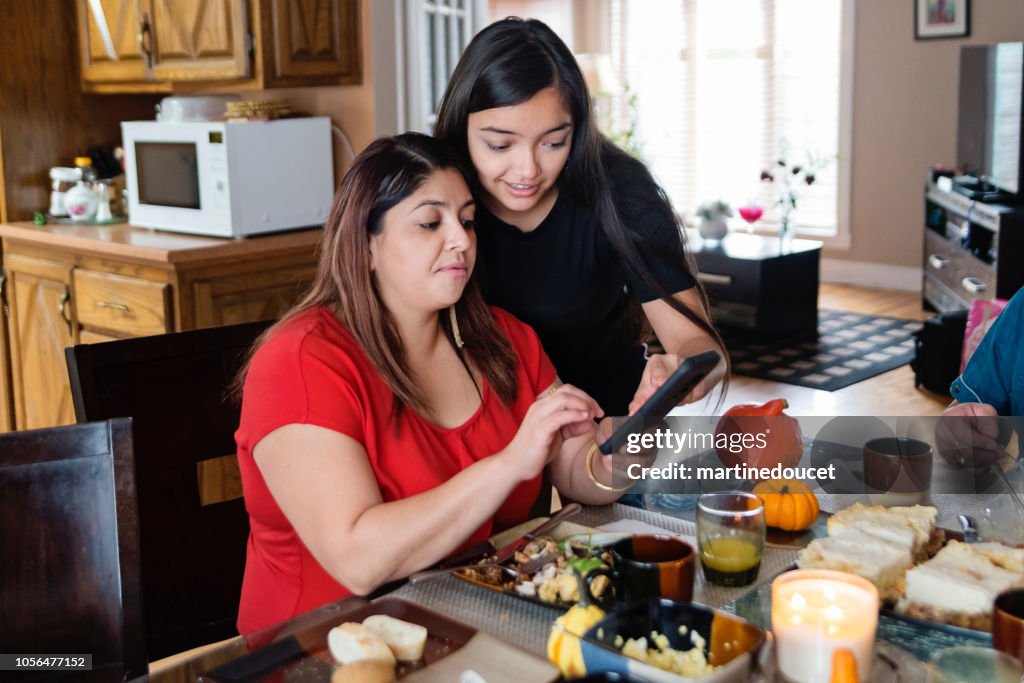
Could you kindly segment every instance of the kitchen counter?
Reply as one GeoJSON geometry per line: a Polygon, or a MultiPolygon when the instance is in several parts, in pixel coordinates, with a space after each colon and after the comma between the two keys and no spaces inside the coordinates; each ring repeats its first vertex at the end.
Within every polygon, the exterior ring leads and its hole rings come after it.
{"type": "Polygon", "coordinates": [[[41,226],[20,222],[0,225],[3,254],[3,276],[0,280],[0,296],[8,323],[0,326],[0,430],[40,428],[75,422],[64,355],[66,346],[278,318],[300,298],[311,284],[316,267],[320,228],[237,239],[217,238],[151,230],[123,224],[100,226],[57,223],[41,226]]]}
{"type": "Polygon", "coordinates": [[[122,224],[104,225],[82,225],[59,223],[37,226],[30,222],[14,222],[0,225],[0,236],[5,241],[15,241],[94,255],[170,263],[188,263],[225,261],[273,252],[304,251],[314,247],[319,241],[322,230],[318,228],[237,239],[210,237],[162,231],[122,224]]]}

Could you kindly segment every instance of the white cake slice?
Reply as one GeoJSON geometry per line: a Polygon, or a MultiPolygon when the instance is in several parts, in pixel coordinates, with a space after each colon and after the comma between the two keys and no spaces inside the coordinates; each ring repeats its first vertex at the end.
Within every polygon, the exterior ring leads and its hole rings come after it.
{"type": "Polygon", "coordinates": [[[971,543],[972,550],[982,555],[995,565],[1009,571],[1024,575],[1024,548],[1013,548],[997,542],[971,543]]]}
{"type": "Polygon", "coordinates": [[[1024,581],[1024,575],[996,566],[981,553],[974,551],[973,546],[951,540],[934,558],[906,572],[905,598],[899,602],[899,609],[907,614],[954,625],[983,630],[990,629],[992,604],[997,594],[1024,581]]]}
{"type": "Polygon", "coordinates": [[[814,540],[799,553],[798,564],[801,568],[817,568],[848,572],[865,578],[877,587],[881,599],[886,602],[895,602],[902,592],[904,575],[913,562],[911,550],[907,545],[890,541],[857,528],[842,528],[833,536],[814,540]]]}
{"type": "Polygon", "coordinates": [[[872,535],[891,543],[906,547],[917,557],[922,557],[932,538],[937,510],[933,507],[921,506],[885,508],[880,506],[865,506],[859,503],[839,511],[829,518],[828,525],[830,536],[836,536],[850,529],[856,529],[872,535]]]}

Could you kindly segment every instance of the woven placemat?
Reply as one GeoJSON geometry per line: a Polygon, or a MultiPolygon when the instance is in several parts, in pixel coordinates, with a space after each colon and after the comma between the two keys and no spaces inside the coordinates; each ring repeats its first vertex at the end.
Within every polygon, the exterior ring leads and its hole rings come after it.
{"type": "MultiPolygon", "coordinates": [[[[412,585],[408,584],[387,595],[415,603],[519,646],[544,657],[551,624],[563,611],[559,609],[546,607],[489,590],[452,577],[444,577],[412,585]]],[[[698,568],[694,589],[695,601],[715,607],[719,607],[734,600],[772,577],[795,562],[797,550],[766,548],[758,578],[752,586],[737,588],[725,588],[706,584],[698,568]]],[[[621,519],[632,519],[682,535],[692,536],[696,533],[695,525],[688,521],[645,510],[615,504],[601,507],[587,507],[571,521],[595,528],[621,519]]]]}

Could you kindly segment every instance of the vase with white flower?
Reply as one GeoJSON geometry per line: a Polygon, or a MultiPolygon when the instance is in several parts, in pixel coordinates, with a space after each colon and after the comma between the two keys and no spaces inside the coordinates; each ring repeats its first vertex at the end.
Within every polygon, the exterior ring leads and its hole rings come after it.
{"type": "Polygon", "coordinates": [[[725,201],[721,199],[703,203],[697,208],[696,214],[702,219],[697,232],[706,240],[720,240],[728,234],[728,225],[725,219],[734,215],[732,209],[725,201]]]}
{"type": "Polygon", "coordinates": [[[795,226],[792,214],[797,208],[801,188],[813,185],[817,178],[816,172],[828,162],[808,156],[806,164],[794,163],[784,158],[778,159],[774,168],[770,170],[766,169],[761,172],[760,178],[763,183],[770,184],[779,192],[773,204],[779,208],[779,230],[780,244],[783,252],[789,251],[795,234],[795,226]]]}

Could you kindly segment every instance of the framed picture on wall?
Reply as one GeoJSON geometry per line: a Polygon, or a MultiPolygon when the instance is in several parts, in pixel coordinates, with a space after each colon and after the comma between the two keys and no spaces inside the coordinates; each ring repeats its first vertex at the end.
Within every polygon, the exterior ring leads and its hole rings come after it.
{"type": "Polygon", "coordinates": [[[970,32],[970,0],[913,0],[915,5],[915,39],[927,39],[962,37],[968,36],[970,32]]]}

